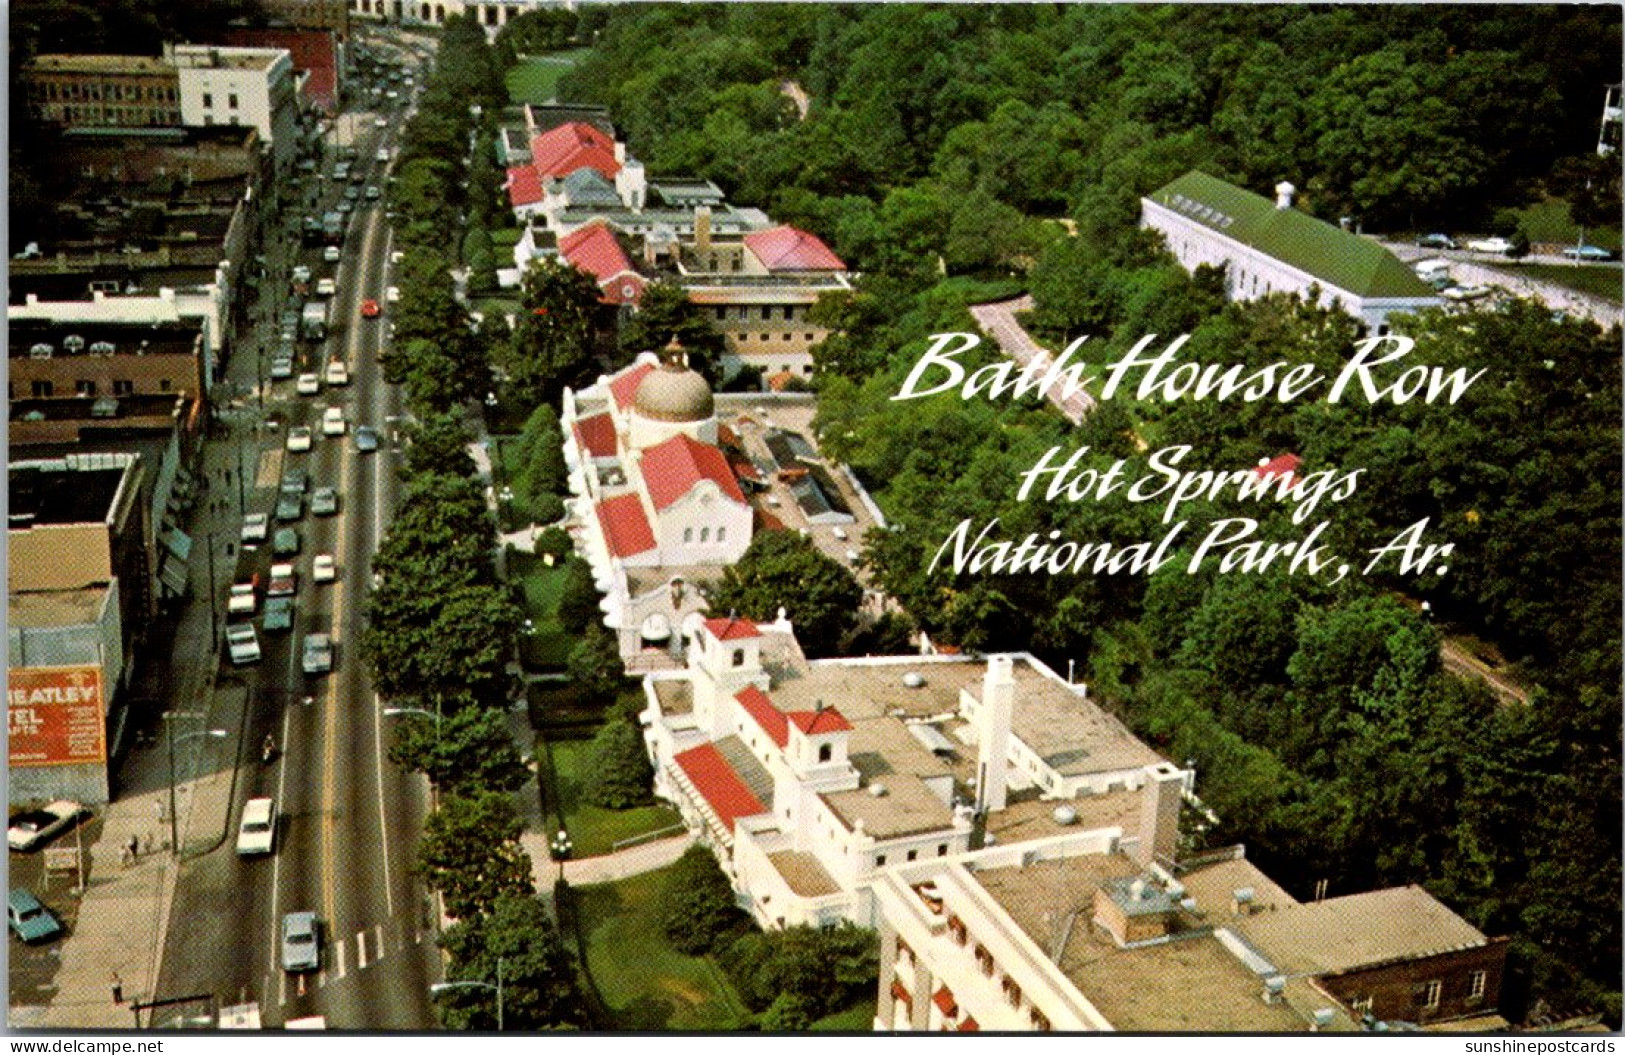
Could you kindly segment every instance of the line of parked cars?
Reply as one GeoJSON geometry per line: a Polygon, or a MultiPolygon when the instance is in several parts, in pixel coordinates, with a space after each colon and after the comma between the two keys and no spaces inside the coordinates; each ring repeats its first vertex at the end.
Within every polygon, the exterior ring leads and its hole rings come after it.
{"type": "MultiPolygon", "coordinates": [[[[40,807],[27,809],[11,816],[7,832],[8,849],[17,852],[34,851],[88,819],[91,814],[81,803],[69,800],[59,800],[40,807]]],[[[19,887],[11,889],[8,896],[8,928],[19,940],[28,944],[44,943],[64,934],[62,922],[29,889],[19,887]]]]}
{"type": "MultiPolygon", "coordinates": [[[[1418,247],[1440,250],[1458,250],[1464,248],[1470,251],[1507,256],[1514,248],[1514,243],[1507,238],[1498,236],[1468,240],[1464,244],[1444,233],[1428,233],[1417,238],[1416,243],[1418,247]]],[[[1582,243],[1564,248],[1561,253],[1565,258],[1578,262],[1607,262],[1618,258],[1618,252],[1603,247],[1582,243]]]]}

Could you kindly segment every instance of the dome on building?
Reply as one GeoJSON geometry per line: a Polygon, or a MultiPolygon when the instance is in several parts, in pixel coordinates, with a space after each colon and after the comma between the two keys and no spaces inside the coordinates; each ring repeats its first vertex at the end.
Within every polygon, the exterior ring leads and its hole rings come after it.
{"type": "Polygon", "coordinates": [[[661,365],[648,373],[637,389],[633,401],[634,412],[645,418],[663,422],[682,423],[706,421],[714,416],[714,398],[709,385],[701,374],[686,365],[681,349],[674,340],[663,353],[661,365]]]}

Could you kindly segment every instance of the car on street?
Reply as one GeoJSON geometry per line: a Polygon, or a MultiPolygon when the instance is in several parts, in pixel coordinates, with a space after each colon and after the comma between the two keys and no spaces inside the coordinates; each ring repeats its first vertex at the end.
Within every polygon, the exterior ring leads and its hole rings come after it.
{"type": "Polygon", "coordinates": [[[263,627],[268,632],[284,632],[292,629],[296,599],[292,597],[283,596],[271,598],[267,601],[263,621],[263,627]]]}
{"type": "Polygon", "coordinates": [[[316,292],[318,296],[330,297],[336,295],[336,279],[329,277],[325,277],[317,281],[316,292]]]}
{"type": "Polygon", "coordinates": [[[350,382],[346,363],[341,359],[333,359],[328,362],[325,372],[326,383],[330,386],[345,386],[350,382]]]}
{"type": "Polygon", "coordinates": [[[289,430],[286,443],[286,449],[290,452],[308,452],[312,445],[312,433],[310,428],[306,426],[295,426],[289,430]]]}
{"type": "Polygon", "coordinates": [[[247,581],[231,584],[228,596],[228,616],[253,616],[257,610],[258,602],[258,575],[251,575],[247,581]]]}
{"type": "Polygon", "coordinates": [[[1472,240],[1468,242],[1466,248],[1472,251],[1505,255],[1513,248],[1512,242],[1505,238],[1497,236],[1489,238],[1472,240]]]}
{"type": "Polygon", "coordinates": [[[336,514],[338,509],[338,495],[336,489],[331,487],[325,487],[316,489],[312,497],[311,510],[314,515],[323,516],[336,514]]]}
{"type": "Polygon", "coordinates": [[[301,550],[301,541],[298,532],[292,528],[285,528],[276,532],[273,541],[273,556],[296,556],[301,550]]]}
{"type": "Polygon", "coordinates": [[[294,360],[291,355],[279,354],[272,358],[270,365],[270,379],[275,380],[280,380],[292,377],[294,369],[294,360]]]}
{"type": "Polygon", "coordinates": [[[227,626],[225,633],[228,655],[232,665],[241,665],[257,662],[261,659],[260,647],[252,624],[243,623],[227,626]]]}
{"type": "Polygon", "coordinates": [[[370,201],[378,201],[381,197],[381,190],[376,186],[367,186],[364,193],[365,200],[370,201]]]}
{"type": "Polygon", "coordinates": [[[62,935],[63,928],[60,922],[31,892],[24,888],[11,889],[8,899],[8,924],[11,930],[22,942],[30,944],[48,941],[62,935]]]}
{"type": "Polygon", "coordinates": [[[249,799],[244,805],[240,820],[235,851],[241,856],[252,856],[270,854],[274,848],[276,823],[277,818],[274,798],[268,797],[249,799]]]}
{"type": "Polygon", "coordinates": [[[267,592],[267,597],[286,597],[295,595],[297,591],[297,573],[293,563],[274,563],[270,568],[267,592]]]}
{"type": "Polygon", "coordinates": [[[312,573],[312,581],[317,582],[331,582],[336,580],[336,567],[335,558],[330,554],[317,554],[313,560],[312,573]]]}
{"type": "Polygon", "coordinates": [[[21,812],[11,817],[8,829],[8,846],[11,850],[26,851],[36,849],[74,825],[86,815],[86,809],[77,801],[59,800],[41,808],[21,812]]]}
{"type": "Polygon", "coordinates": [[[1563,249],[1563,256],[1571,260],[1584,261],[1609,261],[1614,259],[1617,254],[1600,246],[1588,245],[1580,245],[1563,249]]]}
{"type": "Polygon", "coordinates": [[[297,284],[306,284],[312,279],[312,271],[310,267],[306,265],[296,265],[291,272],[291,281],[297,284]]]}
{"type": "Polygon", "coordinates": [[[370,298],[363,300],[360,309],[360,313],[363,318],[371,319],[375,319],[379,317],[381,313],[381,309],[377,300],[370,298]]]}
{"type": "Polygon", "coordinates": [[[397,303],[400,299],[400,292],[399,287],[393,285],[386,288],[385,293],[385,300],[390,303],[397,303]]]}
{"type": "Polygon", "coordinates": [[[377,129],[386,129],[389,124],[388,119],[382,116],[375,118],[374,124],[377,129]]]}
{"type": "Polygon", "coordinates": [[[314,395],[320,392],[321,384],[320,377],[314,373],[302,373],[296,383],[296,392],[301,395],[314,395]]]}
{"type": "Polygon", "coordinates": [[[306,635],[304,639],[302,659],[302,669],[306,675],[326,674],[332,670],[333,660],[333,650],[331,637],[324,633],[312,633],[306,635]]]}
{"type": "Polygon", "coordinates": [[[342,408],[338,407],[329,407],[324,413],[321,428],[323,435],[331,436],[342,435],[345,431],[345,421],[342,408]]]}
{"type": "Polygon", "coordinates": [[[1459,248],[1458,243],[1449,235],[1441,233],[1431,233],[1419,237],[1416,241],[1416,245],[1424,248],[1454,250],[1459,248]]]}
{"type": "Polygon", "coordinates": [[[376,451],[379,445],[378,435],[375,429],[370,426],[358,425],[355,431],[355,445],[357,452],[368,453],[376,451]]]}
{"type": "Polygon", "coordinates": [[[303,496],[309,485],[309,474],[304,468],[291,468],[284,471],[280,485],[281,492],[293,491],[303,496]]]}
{"type": "Polygon", "coordinates": [[[327,246],[323,252],[323,258],[325,262],[334,263],[339,262],[342,256],[342,252],[338,246],[327,246]]]}
{"type": "Polygon", "coordinates": [[[267,515],[262,513],[250,513],[245,516],[241,530],[241,542],[246,543],[254,543],[263,542],[268,538],[269,524],[269,519],[267,515]]]}
{"type": "Polygon", "coordinates": [[[282,921],[281,936],[281,965],[284,971],[291,973],[315,971],[320,968],[320,939],[318,922],[315,913],[307,911],[285,913],[282,921]]]}
{"type": "Polygon", "coordinates": [[[288,522],[300,520],[303,515],[303,500],[301,494],[293,492],[282,492],[279,496],[275,511],[276,520],[280,522],[288,522]]]}

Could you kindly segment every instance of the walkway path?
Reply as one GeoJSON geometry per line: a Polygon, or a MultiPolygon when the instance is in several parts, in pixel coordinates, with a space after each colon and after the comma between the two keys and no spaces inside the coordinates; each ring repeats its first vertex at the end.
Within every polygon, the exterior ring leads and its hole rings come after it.
{"type": "MultiPolygon", "coordinates": [[[[564,878],[573,886],[589,885],[615,881],[666,867],[675,862],[694,841],[692,832],[649,842],[610,854],[566,861],[563,870],[564,878]]],[[[521,835],[521,842],[532,861],[534,881],[538,890],[550,891],[559,873],[557,863],[551,859],[548,835],[528,832],[521,835]]]]}
{"type": "MultiPolygon", "coordinates": [[[[1017,319],[1016,314],[1031,310],[1035,304],[1029,294],[1012,300],[972,306],[969,310],[983,331],[993,338],[1002,350],[1024,369],[1035,362],[1034,372],[1040,375],[1054,357],[1034,341],[1017,319]]],[[[1074,425],[1079,424],[1085,415],[1095,408],[1097,402],[1088,394],[1080,390],[1067,395],[1065,381],[1061,380],[1049,387],[1045,395],[1074,425]]]]}

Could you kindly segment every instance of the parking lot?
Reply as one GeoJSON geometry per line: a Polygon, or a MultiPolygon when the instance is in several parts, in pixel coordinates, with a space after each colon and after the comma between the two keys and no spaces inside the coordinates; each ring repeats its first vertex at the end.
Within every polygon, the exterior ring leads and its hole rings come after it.
{"type": "MultiPolygon", "coordinates": [[[[39,945],[26,945],[14,935],[10,935],[9,1002],[11,1006],[44,1004],[55,994],[55,978],[59,964],[63,940],[72,934],[77,920],[79,897],[75,890],[77,881],[72,872],[54,872],[47,881],[45,851],[9,852],[10,889],[24,888],[32,892],[63,924],[67,934],[39,945]]],[[[90,860],[89,849],[100,835],[102,822],[99,816],[78,827],[77,837],[87,868],[90,860]]],[[[69,830],[49,843],[54,848],[73,848],[76,844],[76,833],[69,830]]],[[[85,882],[93,882],[95,877],[87,873],[85,882]]]]}

